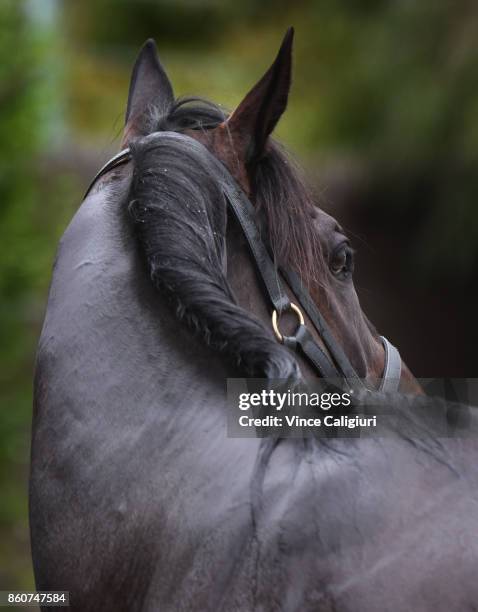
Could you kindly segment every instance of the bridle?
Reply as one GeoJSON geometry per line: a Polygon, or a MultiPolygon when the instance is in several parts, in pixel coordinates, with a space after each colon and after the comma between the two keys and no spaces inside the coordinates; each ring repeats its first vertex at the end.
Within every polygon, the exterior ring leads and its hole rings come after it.
{"type": "MultiPolygon", "coordinates": [[[[290,269],[278,268],[263,241],[255,220],[254,207],[242,189],[219,160],[212,155],[205,146],[189,136],[175,132],[154,132],[140,141],[146,145],[153,145],[159,139],[188,139],[188,147],[194,148],[206,158],[219,182],[230,208],[241,227],[248,244],[272,311],[272,328],[277,340],[293,351],[301,353],[321,378],[345,381],[352,389],[360,391],[369,391],[354,369],[342,348],[332,334],[325,320],[296,273],[290,269]],[[298,324],[293,335],[289,336],[283,335],[279,327],[279,318],[288,311],[296,315],[298,324]],[[330,357],[324,352],[306,326],[302,309],[308,316],[327,349],[330,357]],[[282,278],[286,281],[296,298],[299,304],[291,302],[285,289],[282,278]]],[[[385,363],[378,392],[394,392],[398,390],[401,374],[401,360],[399,352],[385,337],[380,336],[385,352],[385,363]]],[[[114,156],[100,169],[91,182],[85,194],[85,199],[97,180],[113,169],[130,161],[132,157],[130,149],[126,148],[114,156]]]]}
{"type": "MultiPolygon", "coordinates": [[[[368,390],[356,372],[342,348],[333,336],[324,318],[295,272],[281,267],[278,269],[262,239],[255,220],[254,208],[244,192],[220,161],[211,154],[206,147],[191,137],[175,132],[165,132],[152,133],[141,140],[143,144],[152,144],[159,139],[188,139],[188,146],[205,155],[217,178],[231,210],[241,227],[252,255],[272,310],[272,327],[277,340],[292,350],[301,353],[320,377],[333,380],[343,379],[353,389],[364,391],[368,390]],[[279,319],[285,312],[293,312],[297,317],[298,324],[293,335],[284,336],[279,329],[279,319]],[[321,338],[331,358],[322,350],[305,324],[304,316],[300,307],[305,311],[321,338]],[[297,299],[299,305],[290,301],[281,277],[285,279],[297,299]]],[[[385,354],[385,363],[378,392],[397,392],[401,375],[401,360],[399,352],[385,337],[381,336],[385,354]]],[[[130,149],[126,148],[114,156],[100,169],[91,182],[85,194],[85,199],[97,180],[113,169],[130,161],[132,157],[130,149]]]]}

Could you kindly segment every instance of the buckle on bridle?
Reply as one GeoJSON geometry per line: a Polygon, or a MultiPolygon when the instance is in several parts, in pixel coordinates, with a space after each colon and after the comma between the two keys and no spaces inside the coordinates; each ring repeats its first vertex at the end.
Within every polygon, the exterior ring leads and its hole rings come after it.
{"type": "MultiPolygon", "coordinates": [[[[272,327],[275,335],[277,339],[280,343],[284,343],[284,338],[279,329],[278,324],[278,313],[275,309],[272,314],[272,327]]],[[[299,307],[295,304],[291,302],[288,310],[294,311],[298,318],[299,325],[304,325],[304,318],[302,313],[299,307]]]]}

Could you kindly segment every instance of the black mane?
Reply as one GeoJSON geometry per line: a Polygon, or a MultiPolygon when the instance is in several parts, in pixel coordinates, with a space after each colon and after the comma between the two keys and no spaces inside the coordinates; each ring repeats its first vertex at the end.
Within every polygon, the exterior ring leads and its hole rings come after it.
{"type": "MultiPolygon", "coordinates": [[[[213,347],[230,355],[247,375],[272,378],[298,378],[298,369],[295,360],[278,344],[259,321],[236,304],[225,274],[225,254],[226,202],[205,156],[188,146],[187,140],[157,139],[153,143],[141,139],[131,146],[134,168],[129,207],[147,262],[153,283],[175,303],[179,315],[213,347]]],[[[256,209],[278,263],[289,265],[299,271],[317,269],[321,256],[318,240],[309,220],[314,213],[312,201],[294,169],[276,143],[271,143],[262,159],[258,162],[252,181],[256,209]]],[[[187,129],[206,129],[215,127],[224,120],[225,115],[219,107],[206,101],[188,98],[178,101],[166,116],[152,117],[152,131],[168,131],[181,132],[187,129]]]]}
{"type": "MultiPolygon", "coordinates": [[[[323,260],[323,255],[318,237],[309,220],[316,217],[316,209],[312,195],[300,174],[300,170],[291,158],[276,141],[270,139],[263,157],[256,160],[251,178],[252,186],[252,198],[277,262],[295,269],[306,283],[320,282],[318,271],[323,260]]],[[[179,99],[171,110],[168,115],[158,116],[152,115],[151,131],[182,131],[186,129],[204,130],[216,127],[227,118],[227,112],[217,105],[207,100],[189,97],[179,99]]]]}

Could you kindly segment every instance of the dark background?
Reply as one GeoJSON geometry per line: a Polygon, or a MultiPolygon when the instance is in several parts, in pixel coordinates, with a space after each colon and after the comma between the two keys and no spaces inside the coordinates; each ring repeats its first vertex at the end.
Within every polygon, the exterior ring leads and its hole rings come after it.
{"type": "Polygon", "coordinates": [[[305,166],[325,208],[348,228],[358,252],[356,284],[365,311],[380,330],[396,344],[416,376],[477,376],[475,353],[476,336],[478,237],[478,8],[475,2],[434,0],[297,0],[290,2],[263,0],[81,0],[0,0],[0,367],[0,589],[33,587],[29,553],[26,494],[31,410],[31,382],[35,347],[42,321],[52,262],[59,237],[80,202],[89,178],[118,147],[131,67],[139,47],[147,37],[154,36],[177,94],[200,94],[232,109],[271,63],[287,25],[296,27],[294,83],[289,108],[276,133],[305,166]]]}

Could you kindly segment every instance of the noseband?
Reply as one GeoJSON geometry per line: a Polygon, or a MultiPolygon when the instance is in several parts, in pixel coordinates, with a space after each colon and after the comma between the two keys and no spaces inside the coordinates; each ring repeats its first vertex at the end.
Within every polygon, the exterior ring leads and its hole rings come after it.
{"type": "MultiPolygon", "coordinates": [[[[270,304],[272,315],[272,327],[277,340],[292,350],[301,353],[320,377],[334,380],[343,379],[351,388],[361,391],[367,390],[341,347],[332,334],[325,320],[295,271],[281,267],[278,269],[262,239],[255,221],[254,207],[240,187],[223,165],[202,144],[190,137],[176,132],[157,132],[143,138],[142,143],[152,145],[159,139],[188,139],[188,146],[205,156],[215,175],[230,207],[243,231],[270,304]],[[294,334],[290,336],[283,335],[279,327],[280,316],[288,312],[294,313],[297,318],[297,324],[294,334]],[[327,349],[330,357],[324,352],[306,326],[302,309],[308,316],[327,349]],[[298,304],[291,302],[285,289],[282,278],[286,281],[297,299],[298,304]]],[[[401,375],[401,360],[399,352],[385,337],[380,336],[385,352],[385,362],[379,392],[397,392],[401,375]]],[[[109,160],[97,173],[85,194],[85,199],[97,180],[111,170],[130,161],[132,157],[130,149],[126,148],[109,160]]]]}

